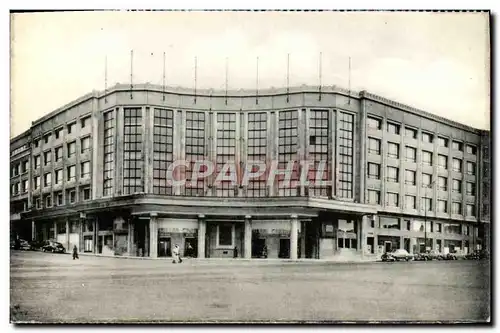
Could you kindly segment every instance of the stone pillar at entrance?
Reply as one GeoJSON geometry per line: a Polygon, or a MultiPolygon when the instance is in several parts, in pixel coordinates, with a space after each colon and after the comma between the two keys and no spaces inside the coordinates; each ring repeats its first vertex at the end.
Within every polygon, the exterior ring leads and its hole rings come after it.
{"type": "Polygon", "coordinates": [[[301,239],[300,250],[301,248],[300,254],[300,258],[306,258],[305,250],[306,248],[305,244],[306,240],[306,224],[308,224],[304,221],[302,221],[301,224],[301,239]]]}
{"type": "Polygon", "coordinates": [[[58,230],[57,226],[57,222],[54,222],[54,233],[53,237],[56,242],[57,240],[58,231],[57,228],[58,230]]]}
{"type": "Polygon", "coordinates": [[[410,252],[411,254],[415,254],[415,247],[417,244],[416,238],[412,237],[411,239],[410,237],[410,252]]]}
{"type": "Polygon", "coordinates": [[[290,243],[290,257],[292,260],[296,260],[298,256],[298,250],[297,252],[298,246],[298,219],[297,215],[292,215],[291,218],[291,222],[290,243]]]}
{"type": "Polygon", "coordinates": [[[69,253],[70,251],[71,253],[72,249],[70,249],[70,233],[69,226],[70,228],[69,219],[66,219],[66,248],[69,253]]]}
{"type": "Polygon", "coordinates": [[[157,258],[157,214],[152,213],[150,217],[149,228],[149,256],[152,258],[157,258]]]}
{"type": "Polygon", "coordinates": [[[198,258],[205,258],[205,241],[206,227],[205,216],[203,215],[199,215],[198,218],[198,246],[197,244],[198,250],[198,258]]]}
{"type": "Polygon", "coordinates": [[[98,241],[99,233],[98,235],[99,227],[98,218],[96,215],[95,218],[93,222],[94,238],[93,236],[94,244],[94,254],[97,254],[98,252],[98,241]]]}
{"type": "Polygon", "coordinates": [[[251,259],[252,253],[252,227],[251,216],[247,215],[245,218],[244,240],[244,258],[247,259],[251,259]]]}
{"type": "Polygon", "coordinates": [[[366,239],[365,234],[365,230],[368,226],[369,220],[369,216],[365,215],[364,214],[360,220],[359,219],[358,236],[357,249],[361,254],[363,257],[365,253],[365,245],[366,239]]]}
{"type": "Polygon", "coordinates": [[[34,221],[32,221],[31,223],[32,227],[31,225],[32,235],[32,239],[33,241],[36,237],[36,226],[34,221]]]}

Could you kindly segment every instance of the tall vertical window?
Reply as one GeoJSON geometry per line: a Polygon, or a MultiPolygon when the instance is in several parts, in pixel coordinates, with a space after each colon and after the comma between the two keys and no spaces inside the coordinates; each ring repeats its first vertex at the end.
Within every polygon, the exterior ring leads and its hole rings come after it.
{"type": "MultiPolygon", "coordinates": [[[[329,111],[323,110],[311,110],[310,116],[309,159],[313,161],[310,166],[309,170],[308,181],[313,184],[317,181],[325,181],[329,180],[330,160],[328,152],[329,124],[329,111]],[[318,178],[315,177],[320,168],[322,168],[321,173],[318,178]],[[323,166],[319,167],[321,162],[323,166]]],[[[328,190],[330,186],[322,185],[311,185],[309,188],[309,196],[329,196],[328,190]]]]}
{"type": "Polygon", "coordinates": [[[406,160],[412,162],[416,162],[416,148],[408,146],[406,146],[406,160]]]}
{"type": "Polygon", "coordinates": [[[457,179],[453,179],[452,182],[452,191],[454,192],[461,193],[462,191],[462,181],[457,179]]]}
{"type": "Polygon", "coordinates": [[[416,172],[413,170],[405,170],[405,184],[410,185],[416,185],[416,172]]]}
{"type": "Polygon", "coordinates": [[[476,171],[476,166],[474,162],[467,161],[466,164],[467,171],[466,169],[467,174],[474,175],[475,175],[476,171]]]}
{"type": "Polygon", "coordinates": [[[124,108],[124,159],[123,190],[125,195],[143,191],[143,183],[142,179],[143,173],[143,169],[142,146],[143,142],[142,133],[142,110],[139,108],[124,108]]]}
{"type": "Polygon", "coordinates": [[[354,116],[351,114],[340,112],[338,113],[339,119],[339,137],[339,190],[338,195],[343,198],[353,198],[353,132],[354,116]]]}
{"type": "MultiPolygon", "coordinates": [[[[267,115],[264,111],[259,113],[248,113],[248,161],[259,161],[262,163],[266,162],[267,127],[267,115]]],[[[247,195],[250,197],[261,197],[266,196],[266,190],[267,180],[264,173],[261,177],[249,179],[247,191],[247,195]]]]}
{"type": "Polygon", "coordinates": [[[72,165],[67,167],[67,181],[75,181],[76,179],[76,169],[75,165],[72,165]]]}
{"type": "Polygon", "coordinates": [[[88,136],[84,138],[81,138],[81,153],[83,153],[89,150],[90,148],[90,136],[88,136]]]}
{"type": "Polygon", "coordinates": [[[395,158],[395,159],[399,159],[399,144],[390,142],[388,142],[388,157],[395,158]]]}
{"type": "Polygon", "coordinates": [[[34,156],[34,168],[36,169],[40,167],[40,159],[41,159],[40,155],[36,155],[38,156],[34,156]]]}
{"type": "Polygon", "coordinates": [[[406,204],[406,208],[409,209],[416,209],[416,196],[412,195],[405,195],[406,204]]]}
{"type": "Polygon", "coordinates": [[[63,180],[63,170],[61,169],[57,169],[59,170],[55,170],[55,184],[61,184],[63,180]]]}
{"type": "Polygon", "coordinates": [[[430,187],[430,186],[432,182],[432,175],[430,174],[422,173],[422,187],[430,187]]]}
{"type": "Polygon", "coordinates": [[[477,216],[475,214],[475,205],[471,204],[467,204],[466,207],[466,216],[470,216],[473,217],[477,216]]]}
{"type": "MultiPolygon", "coordinates": [[[[298,121],[298,111],[281,111],[279,114],[279,157],[278,161],[279,169],[283,170],[287,169],[288,161],[296,161],[296,155],[298,147],[298,135],[297,131],[298,121]]],[[[292,174],[290,183],[286,183],[282,180],[286,177],[283,175],[278,175],[278,196],[297,196],[299,193],[295,183],[300,179],[297,171],[297,167],[294,163],[294,168],[292,174]]]]}
{"type": "Polygon", "coordinates": [[[476,194],[476,184],[471,182],[466,182],[466,195],[473,196],[477,195],[476,194]]]}
{"type": "Polygon", "coordinates": [[[448,160],[447,156],[443,155],[438,155],[438,166],[444,169],[447,169],[448,167],[448,160]]]}
{"type": "MultiPolygon", "coordinates": [[[[172,195],[172,186],[167,181],[167,172],[168,168],[173,161],[173,110],[159,109],[154,108],[153,151],[153,194],[172,195]]],[[[191,150],[186,137],[186,154],[191,150]]]]}
{"type": "Polygon", "coordinates": [[[423,197],[422,200],[423,200],[424,210],[431,211],[432,211],[432,200],[431,198],[423,197]]]}
{"type": "Polygon", "coordinates": [[[49,150],[43,153],[44,159],[44,165],[46,166],[51,162],[51,158],[52,154],[51,155],[51,150],[49,150]]]}
{"type": "MultiPolygon", "coordinates": [[[[186,111],[186,160],[190,161],[203,160],[205,155],[205,112],[196,112],[186,111]]],[[[191,180],[185,184],[185,195],[196,196],[200,196],[204,195],[205,187],[205,179],[197,179],[195,184],[191,181],[194,164],[191,162],[191,167],[186,172],[186,179],[191,180]]],[[[197,170],[200,172],[206,171],[204,170],[197,170]]]]}
{"type": "Polygon", "coordinates": [[[447,213],[447,201],[445,200],[437,200],[437,210],[438,212],[447,213]]]}
{"type": "Polygon", "coordinates": [[[387,176],[386,180],[389,182],[399,182],[399,168],[395,167],[388,166],[387,169],[387,176]]]}
{"type": "Polygon", "coordinates": [[[368,162],[368,178],[375,179],[380,179],[380,164],[368,162]]]}
{"type": "MultiPolygon", "coordinates": [[[[232,113],[217,113],[217,164],[216,171],[218,176],[226,163],[235,163],[236,131],[236,114],[232,113]]],[[[216,190],[217,196],[224,197],[232,197],[235,195],[234,184],[230,181],[221,181],[217,186],[216,190]]]]}
{"type": "Polygon", "coordinates": [[[373,138],[369,137],[368,140],[368,152],[372,154],[379,155],[381,154],[381,143],[380,139],[373,138]]]}
{"type": "Polygon", "coordinates": [[[68,157],[72,157],[75,154],[76,150],[76,142],[74,141],[69,143],[68,142],[67,147],[68,157]]]}
{"type": "Polygon", "coordinates": [[[61,146],[56,148],[55,149],[55,161],[58,162],[62,160],[63,151],[63,147],[61,146]]]}
{"type": "Polygon", "coordinates": [[[422,151],[422,163],[427,165],[432,166],[432,161],[433,153],[428,151],[422,151]]]}
{"type": "Polygon", "coordinates": [[[90,175],[90,162],[88,161],[86,161],[81,163],[80,178],[85,179],[89,177],[90,175]]]}
{"type": "Polygon", "coordinates": [[[380,191],[376,190],[368,190],[368,202],[371,204],[375,204],[379,205],[380,203],[380,191]]]}
{"type": "Polygon", "coordinates": [[[452,214],[457,214],[461,215],[462,213],[462,204],[459,202],[452,202],[452,214]]]}
{"type": "Polygon", "coordinates": [[[452,170],[455,172],[462,172],[462,160],[454,158],[452,160],[452,170]]]}
{"type": "Polygon", "coordinates": [[[447,180],[449,180],[445,177],[439,176],[438,179],[438,189],[442,191],[447,191],[448,189],[448,185],[447,180]]]}
{"type": "Polygon", "coordinates": [[[112,110],[104,114],[104,143],[103,156],[104,160],[103,171],[103,196],[108,196],[112,195],[113,189],[114,155],[114,114],[112,110]]]}

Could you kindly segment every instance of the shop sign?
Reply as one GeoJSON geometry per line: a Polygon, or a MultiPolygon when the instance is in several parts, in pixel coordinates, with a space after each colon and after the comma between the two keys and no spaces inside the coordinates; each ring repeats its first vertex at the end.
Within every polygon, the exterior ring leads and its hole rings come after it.
{"type": "Polygon", "coordinates": [[[179,234],[177,233],[191,234],[195,234],[197,233],[197,229],[189,228],[158,228],[158,232],[161,234],[169,234],[174,233],[179,234]]]}
{"type": "Polygon", "coordinates": [[[288,237],[290,234],[290,230],[284,229],[275,228],[271,228],[269,229],[253,229],[253,232],[255,232],[259,234],[260,235],[275,235],[284,236],[288,237]]]}

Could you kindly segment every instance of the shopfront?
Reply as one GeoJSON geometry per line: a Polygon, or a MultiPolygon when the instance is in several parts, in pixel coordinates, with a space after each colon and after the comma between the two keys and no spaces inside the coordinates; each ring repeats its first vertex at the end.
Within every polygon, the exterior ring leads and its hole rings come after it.
{"type": "Polygon", "coordinates": [[[198,220],[194,219],[183,219],[161,218],[157,218],[157,257],[172,257],[172,250],[177,244],[180,248],[180,255],[186,257],[197,257],[198,253],[198,220]]]}
{"type": "MultiPolygon", "coordinates": [[[[290,244],[291,224],[290,220],[254,220],[252,223],[252,258],[279,258],[288,259],[291,257],[290,244]]],[[[298,224],[298,240],[297,249],[298,257],[301,258],[301,244],[303,235],[301,228],[301,224],[298,224]]]]}

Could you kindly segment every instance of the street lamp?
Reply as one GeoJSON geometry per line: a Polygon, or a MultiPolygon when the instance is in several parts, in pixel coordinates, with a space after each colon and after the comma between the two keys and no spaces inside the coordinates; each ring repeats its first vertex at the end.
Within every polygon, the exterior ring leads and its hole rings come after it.
{"type": "MultiPolygon", "coordinates": [[[[425,213],[424,224],[424,253],[427,252],[427,199],[425,202],[424,215],[425,213]]],[[[424,186],[426,190],[424,194],[426,195],[425,198],[426,200],[427,198],[427,190],[428,188],[432,188],[436,181],[437,180],[435,180],[424,186]]]]}

